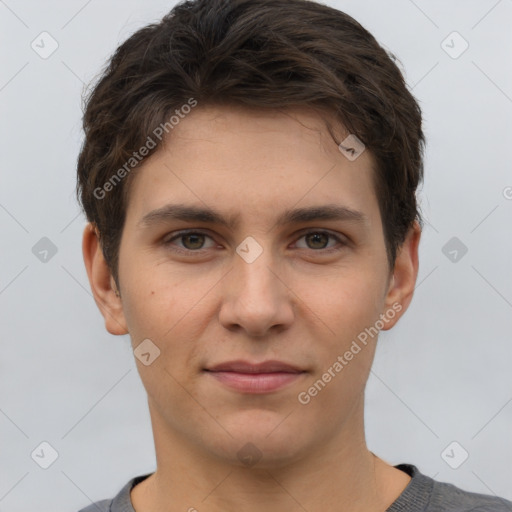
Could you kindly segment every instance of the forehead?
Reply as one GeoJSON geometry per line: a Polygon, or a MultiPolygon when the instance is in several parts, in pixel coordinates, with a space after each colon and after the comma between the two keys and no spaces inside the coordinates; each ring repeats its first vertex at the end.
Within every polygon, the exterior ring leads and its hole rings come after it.
{"type": "MultiPolygon", "coordinates": [[[[355,160],[351,161],[341,152],[328,130],[325,117],[309,108],[289,108],[285,110],[265,110],[231,106],[198,106],[172,129],[164,140],[162,147],[140,165],[132,177],[126,218],[142,217],[150,211],[172,203],[215,206],[216,211],[224,209],[228,215],[235,216],[243,212],[261,218],[263,211],[270,221],[270,214],[288,210],[293,206],[302,207],[338,204],[343,207],[361,211],[370,219],[379,215],[373,183],[373,159],[369,151],[365,151],[355,160]]],[[[341,142],[348,134],[331,119],[326,120],[332,123],[335,135],[341,142]]]]}

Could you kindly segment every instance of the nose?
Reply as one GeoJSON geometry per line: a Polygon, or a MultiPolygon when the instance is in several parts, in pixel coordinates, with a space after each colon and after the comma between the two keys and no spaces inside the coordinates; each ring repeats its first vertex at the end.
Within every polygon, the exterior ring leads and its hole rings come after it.
{"type": "Polygon", "coordinates": [[[254,261],[248,262],[237,254],[234,255],[233,268],[222,281],[222,296],[223,300],[219,315],[219,321],[228,330],[244,330],[249,337],[264,337],[272,331],[280,331],[290,326],[294,319],[294,296],[286,282],[286,277],[278,270],[282,267],[274,261],[270,251],[265,251],[254,261]]]}

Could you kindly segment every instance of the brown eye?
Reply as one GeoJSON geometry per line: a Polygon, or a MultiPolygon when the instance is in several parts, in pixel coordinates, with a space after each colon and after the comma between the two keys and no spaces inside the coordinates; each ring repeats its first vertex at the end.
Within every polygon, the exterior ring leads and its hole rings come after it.
{"type": "Polygon", "coordinates": [[[325,233],[311,233],[305,236],[308,244],[310,248],[315,249],[324,249],[329,241],[329,236],[325,233]]]}
{"type": "Polygon", "coordinates": [[[204,249],[205,250],[214,247],[215,243],[210,236],[201,232],[192,231],[188,232],[179,232],[170,238],[164,240],[162,244],[178,252],[199,252],[204,249]],[[209,239],[211,244],[206,245],[209,239]]]}
{"type": "Polygon", "coordinates": [[[192,234],[187,234],[180,237],[183,245],[186,249],[193,250],[201,249],[204,244],[205,235],[194,233],[192,234]]]}
{"type": "Polygon", "coordinates": [[[333,250],[337,250],[345,245],[346,245],[341,238],[331,233],[324,231],[312,231],[305,234],[298,240],[304,240],[306,243],[301,245],[298,241],[296,246],[302,249],[311,249],[317,251],[323,250],[327,252],[333,250]]]}

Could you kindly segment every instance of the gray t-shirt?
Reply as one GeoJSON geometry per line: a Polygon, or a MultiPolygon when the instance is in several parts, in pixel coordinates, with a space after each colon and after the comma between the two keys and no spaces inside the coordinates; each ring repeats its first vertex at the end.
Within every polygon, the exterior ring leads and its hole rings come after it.
{"type": "MultiPolygon", "coordinates": [[[[467,492],[451,484],[436,481],[420,472],[413,464],[400,464],[395,467],[409,474],[412,478],[408,485],[394,503],[385,512],[512,512],[512,502],[490,495],[467,492]]],[[[130,492],[133,487],[149,476],[148,474],[131,479],[112,500],[103,500],[92,504],[78,512],[135,512],[130,499],[130,492]]]]}

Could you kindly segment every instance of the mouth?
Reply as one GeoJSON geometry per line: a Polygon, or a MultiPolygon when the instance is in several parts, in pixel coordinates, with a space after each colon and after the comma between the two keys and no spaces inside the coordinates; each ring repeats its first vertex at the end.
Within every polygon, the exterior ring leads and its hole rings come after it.
{"type": "Polygon", "coordinates": [[[289,385],[304,376],[307,372],[293,365],[278,361],[266,361],[259,363],[253,363],[239,360],[222,363],[205,369],[206,373],[220,383],[229,388],[238,392],[253,394],[263,394],[277,391],[289,385]]]}

